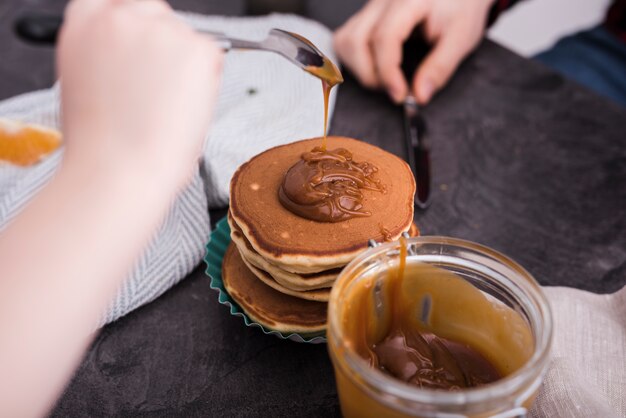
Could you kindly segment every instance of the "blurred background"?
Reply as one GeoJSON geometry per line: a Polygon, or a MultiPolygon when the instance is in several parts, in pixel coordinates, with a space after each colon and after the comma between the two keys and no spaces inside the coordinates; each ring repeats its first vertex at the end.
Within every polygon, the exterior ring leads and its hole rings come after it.
{"type": "MultiPolygon", "coordinates": [[[[523,56],[531,56],[550,47],[556,40],[564,35],[594,26],[603,20],[610,0],[525,0],[504,14],[488,32],[490,38],[523,56]]],[[[26,91],[48,87],[54,82],[53,61],[53,49],[25,44],[17,39],[13,32],[14,21],[26,13],[35,12],[56,15],[61,14],[68,0],[0,0],[0,100],[26,91]]],[[[364,4],[366,0],[206,0],[201,3],[193,0],[167,0],[175,9],[207,14],[237,15],[252,14],[264,14],[271,11],[303,14],[332,28],[337,27],[364,4]]]]}
{"type": "Polygon", "coordinates": [[[565,35],[585,29],[596,25],[603,20],[607,9],[612,1],[609,0],[526,0],[521,2],[512,9],[502,15],[488,33],[489,38],[524,56],[531,56],[552,46],[557,40],[565,35]]]}

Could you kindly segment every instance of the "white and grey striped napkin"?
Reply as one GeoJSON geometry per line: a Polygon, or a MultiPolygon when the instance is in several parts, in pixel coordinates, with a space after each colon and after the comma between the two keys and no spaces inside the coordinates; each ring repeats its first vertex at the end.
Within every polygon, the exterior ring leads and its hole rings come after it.
{"type": "MultiPolygon", "coordinates": [[[[239,165],[254,155],[273,146],[305,138],[321,135],[323,130],[323,100],[321,82],[294,66],[278,55],[252,51],[244,52],[232,51],[227,54],[218,102],[204,152],[203,170],[197,171],[190,185],[178,196],[167,217],[102,318],[101,325],[115,320],[140,306],[153,300],[183,278],[201,261],[210,230],[208,206],[225,206],[228,201],[228,186],[230,178],[239,165]]],[[[297,32],[308,38],[335,61],[332,49],[332,33],[320,24],[294,15],[273,15],[256,18],[239,18],[213,17],[184,13],[180,16],[194,27],[221,32],[247,39],[261,39],[273,27],[297,32]]],[[[0,231],[49,180],[62,160],[62,149],[33,167],[21,168],[9,165],[0,165],[0,231]]],[[[14,119],[59,128],[59,90],[56,86],[50,89],[26,94],[0,102],[0,117],[14,119]]]]}

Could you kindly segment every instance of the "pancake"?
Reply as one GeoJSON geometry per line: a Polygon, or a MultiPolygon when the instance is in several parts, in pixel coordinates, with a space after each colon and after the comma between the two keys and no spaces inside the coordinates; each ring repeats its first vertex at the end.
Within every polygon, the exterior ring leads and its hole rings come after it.
{"type": "Polygon", "coordinates": [[[317,222],[297,216],[282,206],[278,199],[278,190],[286,172],[300,159],[300,155],[321,144],[321,138],[300,141],[270,149],[256,156],[238,168],[231,181],[230,201],[232,217],[256,252],[268,262],[286,271],[302,274],[318,272],[344,266],[366,248],[369,239],[383,240],[383,231],[387,232],[391,239],[398,239],[402,233],[409,230],[413,219],[413,196],[415,192],[415,182],[409,166],[401,159],[379,148],[354,139],[330,136],[328,142],[330,149],[345,148],[353,154],[354,161],[366,161],[378,167],[377,177],[386,188],[386,193],[364,189],[363,208],[373,214],[367,217],[357,217],[336,223],[317,222]]]}
{"type": "Polygon", "coordinates": [[[229,294],[239,305],[252,320],[270,329],[285,333],[292,333],[309,334],[322,332],[326,329],[327,304],[303,300],[281,293],[267,286],[256,277],[246,266],[235,245],[231,242],[224,256],[222,267],[222,276],[225,287],[229,294]]]}
{"type": "Polygon", "coordinates": [[[316,273],[303,275],[289,272],[273,265],[258,254],[253,248],[240,229],[234,222],[229,213],[228,220],[231,230],[231,238],[238,248],[243,258],[252,265],[270,274],[275,281],[286,288],[297,291],[305,291],[324,288],[331,288],[341,269],[334,269],[316,273]]]}
{"type": "MultiPolygon", "coordinates": [[[[317,273],[305,274],[292,273],[273,265],[263,258],[254,250],[232,218],[229,212],[228,217],[228,222],[231,229],[231,238],[238,248],[242,256],[249,264],[270,274],[277,283],[289,289],[299,291],[304,291],[331,287],[341,271],[341,267],[317,273]]],[[[412,223],[408,232],[409,236],[414,237],[420,235],[415,223],[412,223]]]]}
{"type": "Polygon", "coordinates": [[[261,281],[268,286],[279,292],[298,298],[311,301],[322,302],[328,302],[330,295],[331,288],[310,290],[308,291],[297,291],[289,289],[281,285],[277,282],[265,271],[254,266],[250,263],[239,253],[243,261],[252,273],[261,281]]]}
{"type": "Polygon", "coordinates": [[[256,253],[254,251],[250,251],[242,241],[242,235],[238,237],[233,236],[233,241],[237,246],[245,261],[257,268],[262,270],[281,286],[297,292],[327,289],[331,288],[339,273],[340,269],[333,269],[334,274],[324,274],[324,272],[313,274],[308,277],[299,276],[298,274],[285,271],[271,265],[256,253]]]}

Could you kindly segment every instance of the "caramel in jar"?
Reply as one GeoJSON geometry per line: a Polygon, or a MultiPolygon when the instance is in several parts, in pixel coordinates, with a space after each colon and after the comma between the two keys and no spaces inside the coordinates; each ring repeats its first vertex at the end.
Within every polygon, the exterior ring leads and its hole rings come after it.
{"type": "MultiPolygon", "coordinates": [[[[346,270],[354,276],[340,277],[331,297],[329,316],[329,350],[334,367],[342,411],[345,417],[394,417],[435,416],[432,412],[458,413],[473,417],[487,416],[512,408],[510,399],[499,399],[466,408],[463,404],[438,406],[438,397],[452,397],[457,393],[494,387],[526,366],[536,350],[535,337],[526,317],[519,311],[478,288],[475,284],[454,270],[406,258],[406,246],[400,246],[400,256],[381,260],[379,267],[363,271],[349,266],[346,270]],[[396,394],[396,388],[410,399],[413,393],[418,401],[401,401],[402,396],[396,394]]],[[[521,388],[516,392],[518,407],[522,409],[531,403],[536,389],[521,388]]],[[[532,382],[539,382],[542,375],[539,371],[532,382]]]]}

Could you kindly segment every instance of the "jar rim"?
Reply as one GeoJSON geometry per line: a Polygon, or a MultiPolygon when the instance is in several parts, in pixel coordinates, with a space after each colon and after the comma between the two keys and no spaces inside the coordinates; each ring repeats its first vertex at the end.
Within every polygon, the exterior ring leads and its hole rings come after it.
{"type": "MultiPolygon", "coordinates": [[[[380,392],[408,402],[437,405],[464,405],[484,402],[498,397],[515,395],[524,388],[524,392],[533,393],[539,385],[547,364],[548,356],[552,342],[552,316],[550,307],[544,292],[531,274],[515,261],[501,253],[486,246],[462,239],[440,236],[421,236],[406,239],[408,247],[424,244],[437,244],[451,248],[456,247],[470,251],[488,260],[495,261],[508,269],[518,277],[512,278],[515,283],[536,306],[534,310],[539,314],[539,322],[542,326],[538,333],[530,322],[535,341],[535,345],[532,356],[520,369],[497,381],[483,386],[454,391],[418,388],[389,376],[378,370],[370,367],[365,360],[347,346],[342,346],[348,364],[358,375],[364,378],[359,381],[380,392]]],[[[391,250],[399,249],[399,241],[392,241],[369,249],[360,254],[341,271],[330,295],[328,311],[328,324],[329,344],[339,344],[341,332],[338,312],[342,289],[359,276],[352,273],[368,260],[391,250]]],[[[419,256],[407,255],[408,258],[419,256]]]]}

